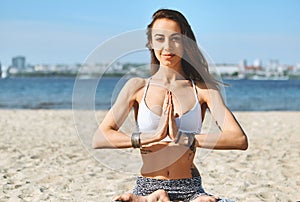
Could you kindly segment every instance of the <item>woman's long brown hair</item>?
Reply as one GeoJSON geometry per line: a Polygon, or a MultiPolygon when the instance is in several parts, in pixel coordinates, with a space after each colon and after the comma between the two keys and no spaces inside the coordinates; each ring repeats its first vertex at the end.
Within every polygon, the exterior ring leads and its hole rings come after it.
{"type": "Polygon", "coordinates": [[[177,22],[181,29],[184,50],[184,54],[182,58],[182,67],[184,72],[187,77],[187,79],[191,79],[195,81],[199,81],[206,84],[210,84],[217,88],[221,82],[217,80],[209,73],[208,64],[205,58],[201,52],[197,45],[196,39],[192,30],[188,22],[184,16],[179,12],[175,10],[167,9],[160,9],[153,14],[151,23],[147,27],[147,33],[148,41],[147,46],[151,53],[151,72],[153,76],[158,70],[159,66],[159,62],[155,55],[153,50],[150,45],[152,40],[151,30],[155,21],[158,19],[166,18],[177,22]]]}

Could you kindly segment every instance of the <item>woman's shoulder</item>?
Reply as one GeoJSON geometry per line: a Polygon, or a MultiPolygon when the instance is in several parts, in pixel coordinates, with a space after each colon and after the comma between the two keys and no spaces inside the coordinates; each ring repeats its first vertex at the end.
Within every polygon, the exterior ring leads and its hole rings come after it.
{"type": "Polygon", "coordinates": [[[125,90],[131,92],[131,93],[135,93],[139,90],[145,86],[146,82],[147,79],[139,77],[132,77],[134,78],[130,78],[126,83],[123,88],[123,90],[125,90]]]}
{"type": "Polygon", "coordinates": [[[134,87],[134,86],[136,87],[140,87],[145,85],[146,83],[146,81],[147,79],[139,77],[132,77],[134,78],[130,78],[126,83],[127,86],[134,87]]]}
{"type": "Polygon", "coordinates": [[[208,83],[209,82],[199,81],[195,81],[195,86],[196,84],[197,89],[205,91],[219,91],[218,87],[214,84],[208,83]]]}
{"type": "Polygon", "coordinates": [[[216,85],[208,83],[201,81],[195,81],[196,88],[199,96],[206,102],[208,102],[213,98],[220,97],[220,93],[219,89],[216,85]]]}

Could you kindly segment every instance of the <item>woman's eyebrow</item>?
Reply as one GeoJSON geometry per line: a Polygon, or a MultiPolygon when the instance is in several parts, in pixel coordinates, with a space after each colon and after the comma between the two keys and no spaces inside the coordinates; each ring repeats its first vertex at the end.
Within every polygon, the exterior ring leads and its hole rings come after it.
{"type": "Polygon", "coordinates": [[[160,37],[165,35],[161,34],[155,34],[154,36],[156,36],[154,37],[158,36],[160,37]]]}
{"type": "MultiPolygon", "coordinates": [[[[171,37],[176,36],[181,36],[181,34],[179,33],[174,33],[170,35],[171,37]]],[[[164,34],[154,34],[155,38],[157,35],[158,37],[165,36],[164,34]]]]}
{"type": "Polygon", "coordinates": [[[175,33],[171,34],[171,36],[181,36],[181,34],[179,33],[175,33]]]}

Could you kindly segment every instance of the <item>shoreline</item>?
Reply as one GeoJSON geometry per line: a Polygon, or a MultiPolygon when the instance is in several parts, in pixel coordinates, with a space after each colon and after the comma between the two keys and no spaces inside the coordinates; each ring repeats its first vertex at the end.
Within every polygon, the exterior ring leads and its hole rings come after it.
{"type": "MultiPolygon", "coordinates": [[[[86,201],[110,201],[114,195],[132,191],[135,183],[135,173],[126,173],[116,169],[109,168],[95,159],[82,144],[86,140],[79,139],[74,121],[73,110],[58,110],[38,109],[34,110],[22,109],[0,109],[0,158],[1,156],[0,167],[2,193],[0,195],[0,201],[34,201],[38,200],[47,201],[67,200],[86,201]]],[[[300,184],[300,161],[300,142],[299,131],[300,111],[232,111],[244,129],[249,139],[249,147],[247,151],[224,150],[211,150],[207,153],[203,153],[204,150],[198,149],[195,163],[201,173],[203,186],[206,192],[225,198],[231,198],[237,201],[295,201],[300,199],[298,188],[300,184]]],[[[120,152],[113,152],[110,149],[108,158],[124,167],[130,159],[117,156],[120,152]]],[[[89,113],[97,121],[101,121],[107,110],[97,110],[96,113],[89,113]]],[[[84,121],[82,132],[93,130],[94,125],[89,125],[84,121]]],[[[83,111],[76,111],[81,115],[83,111]]],[[[96,152],[104,153],[104,150],[96,152]]]]}
{"type": "MultiPolygon", "coordinates": [[[[1,108],[0,106],[0,112],[3,111],[89,111],[104,112],[104,113],[108,111],[110,109],[104,109],[88,110],[84,109],[80,110],[69,109],[65,108],[57,108],[53,109],[43,108],[1,108]]],[[[300,110],[256,110],[258,111],[250,110],[231,110],[231,112],[236,113],[270,113],[268,112],[277,113],[284,113],[288,112],[297,113],[299,112],[300,114],[300,110]]]]}

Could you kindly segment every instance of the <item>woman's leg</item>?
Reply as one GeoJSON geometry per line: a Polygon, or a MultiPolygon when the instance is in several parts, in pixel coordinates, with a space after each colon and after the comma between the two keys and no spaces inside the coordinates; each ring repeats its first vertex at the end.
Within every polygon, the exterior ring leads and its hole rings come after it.
{"type": "Polygon", "coordinates": [[[193,202],[234,202],[233,200],[229,199],[220,198],[210,195],[203,195],[199,196],[196,198],[190,201],[193,202]]]}
{"type": "Polygon", "coordinates": [[[169,202],[170,200],[168,195],[166,191],[161,189],[159,190],[158,190],[147,196],[145,196],[149,198],[147,198],[148,200],[148,202],[169,202]]]}
{"type": "Polygon", "coordinates": [[[169,202],[170,200],[166,191],[162,190],[158,190],[146,196],[139,196],[132,194],[128,193],[114,198],[113,201],[131,202],[169,202]]]}
{"type": "Polygon", "coordinates": [[[202,195],[198,197],[193,200],[190,201],[192,202],[216,202],[217,200],[215,197],[206,195],[202,195]]]}

